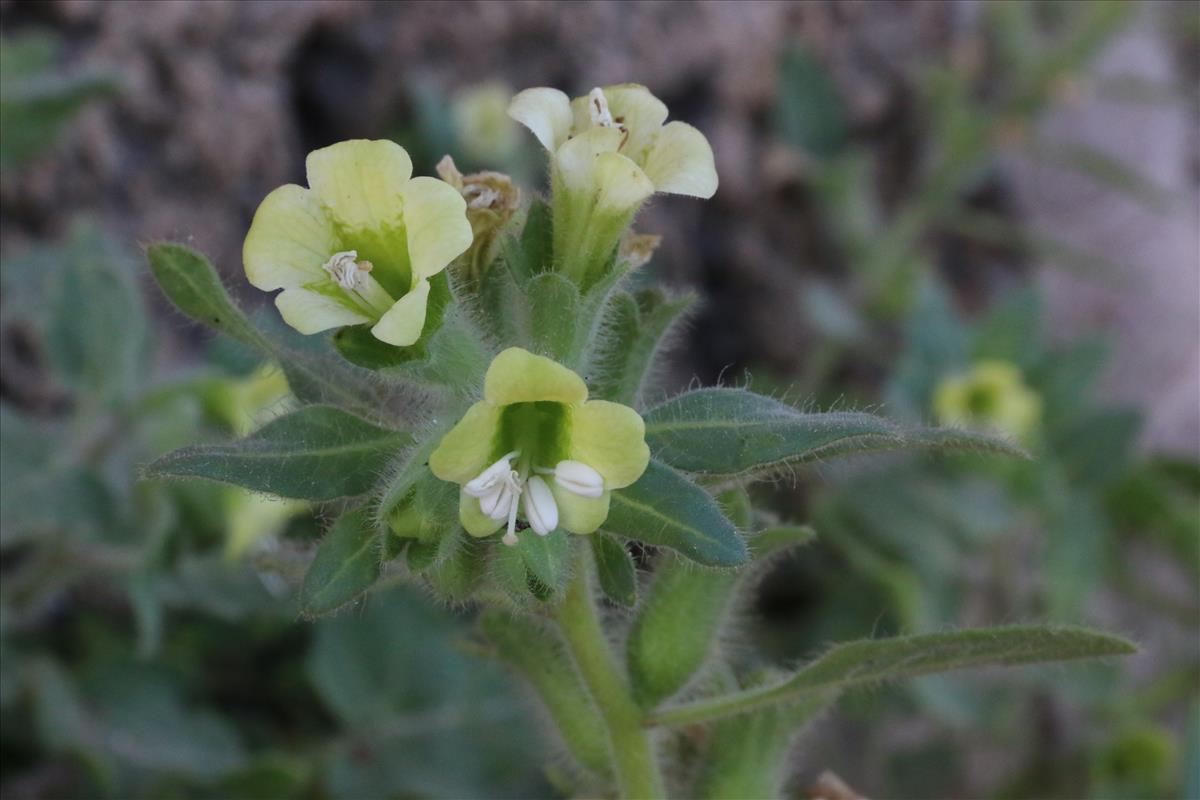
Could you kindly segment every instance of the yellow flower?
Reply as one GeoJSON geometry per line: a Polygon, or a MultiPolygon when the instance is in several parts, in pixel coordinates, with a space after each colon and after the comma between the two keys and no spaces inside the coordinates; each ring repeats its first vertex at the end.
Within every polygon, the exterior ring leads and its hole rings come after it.
{"type": "Polygon", "coordinates": [[[640,477],[649,463],[649,450],[644,439],[644,422],[634,409],[617,403],[589,399],[584,381],[567,367],[519,348],[508,348],[494,359],[485,377],[484,399],[471,407],[430,456],[429,467],[437,477],[460,485],[460,520],[471,536],[488,536],[507,523],[506,544],[516,545],[515,527],[518,513],[538,535],[546,535],[559,527],[577,534],[593,533],[607,519],[612,490],[627,487],[640,477]]]}
{"type": "Polygon", "coordinates": [[[500,82],[490,82],[464,90],[453,98],[451,109],[456,125],[459,141],[466,156],[475,163],[501,167],[512,158],[518,147],[517,130],[506,113],[511,94],[511,88],[500,82]]]}
{"type": "Polygon", "coordinates": [[[1039,423],[1041,414],[1041,400],[1037,393],[1026,386],[1017,367],[1007,362],[992,360],[985,360],[976,363],[968,374],[947,378],[940,383],[934,393],[934,410],[941,424],[998,430],[1022,439],[1028,439],[1039,423]]]}
{"type": "Polygon", "coordinates": [[[645,200],[656,192],[710,198],[719,186],[711,147],[701,131],[681,121],[666,122],[668,111],[665,105],[642,85],[624,84],[594,89],[586,96],[571,101],[563,92],[549,88],[530,88],[513,97],[508,114],[527,127],[550,153],[554,214],[554,246],[559,268],[581,283],[612,254],[619,238],[645,200]]]}
{"type": "Polygon", "coordinates": [[[456,189],[432,177],[411,178],[412,164],[404,148],[389,141],[352,140],[311,152],[306,161],[309,189],[290,184],[272,191],[258,208],[242,249],[248,281],[263,291],[282,289],[275,302],[285,321],[304,335],[347,325],[371,324],[376,339],[402,347],[416,343],[424,326],[431,279],[471,245],[472,237],[464,200],[456,189]]]}

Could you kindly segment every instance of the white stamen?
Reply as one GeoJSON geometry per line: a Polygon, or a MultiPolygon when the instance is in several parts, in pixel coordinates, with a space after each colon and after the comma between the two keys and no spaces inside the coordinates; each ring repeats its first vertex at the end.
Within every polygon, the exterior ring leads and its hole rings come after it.
{"type": "Polygon", "coordinates": [[[512,471],[506,478],[504,483],[500,488],[498,498],[494,508],[488,516],[494,520],[502,520],[509,516],[518,506],[522,488],[516,472],[512,471]]]}
{"type": "Polygon", "coordinates": [[[358,261],[357,250],[336,252],[323,267],[338,285],[349,291],[353,291],[357,289],[362,281],[362,277],[371,271],[372,265],[367,261],[358,261]]]}
{"type": "Polygon", "coordinates": [[[597,498],[604,494],[604,480],[600,473],[591,467],[581,462],[572,460],[563,460],[558,463],[554,470],[555,481],[560,487],[580,496],[591,498],[597,498]]]}
{"type": "MultiPolygon", "coordinates": [[[[516,486],[516,493],[513,494],[509,508],[507,528],[506,534],[503,541],[510,546],[516,544],[517,540],[515,533],[515,528],[517,515],[518,499],[521,489],[519,482],[516,486]]],[[[516,479],[517,473],[513,472],[512,476],[516,479]]]]}
{"type": "Polygon", "coordinates": [[[504,498],[505,484],[498,484],[487,493],[479,498],[479,504],[481,512],[485,515],[493,519],[502,518],[506,515],[506,510],[501,513],[499,517],[496,516],[497,509],[501,507],[501,503],[504,498]]]}
{"type": "Polygon", "coordinates": [[[537,476],[532,476],[527,482],[523,496],[523,507],[524,515],[530,526],[538,535],[545,536],[558,527],[558,509],[550,489],[544,480],[537,476]]]}
{"type": "Polygon", "coordinates": [[[613,127],[615,123],[608,106],[607,101],[602,89],[598,87],[592,89],[588,96],[588,104],[592,126],[609,127],[613,127]]]}
{"type": "Polygon", "coordinates": [[[513,451],[503,456],[487,468],[474,479],[468,482],[462,489],[469,495],[480,498],[491,494],[493,489],[499,486],[511,470],[510,464],[511,460],[519,455],[519,451],[513,451]]]}

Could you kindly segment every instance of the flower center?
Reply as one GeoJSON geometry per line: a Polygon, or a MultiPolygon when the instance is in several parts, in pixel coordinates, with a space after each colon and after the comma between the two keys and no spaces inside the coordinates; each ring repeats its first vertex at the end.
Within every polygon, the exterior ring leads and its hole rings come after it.
{"type": "Polygon", "coordinates": [[[568,460],[560,461],[554,469],[537,466],[532,468],[536,474],[530,476],[528,465],[521,471],[512,468],[512,461],[520,457],[520,451],[513,451],[504,455],[463,487],[465,493],[479,500],[480,510],[491,519],[498,521],[507,519],[507,529],[502,541],[509,546],[517,545],[516,526],[518,511],[538,536],[546,536],[558,527],[559,511],[551,489],[542,475],[552,475],[556,484],[561,488],[584,497],[595,498],[603,495],[604,483],[598,472],[582,462],[568,460]]]}
{"type": "Polygon", "coordinates": [[[372,270],[373,266],[370,262],[365,260],[359,261],[357,251],[351,250],[335,253],[323,267],[337,284],[347,291],[356,291],[362,283],[362,278],[372,270]]]}

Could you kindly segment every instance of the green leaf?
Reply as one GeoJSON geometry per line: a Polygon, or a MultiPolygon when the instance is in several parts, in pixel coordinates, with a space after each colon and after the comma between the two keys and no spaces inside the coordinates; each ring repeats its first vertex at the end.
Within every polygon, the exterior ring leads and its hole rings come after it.
{"type": "Polygon", "coordinates": [[[340,516],[323,539],[305,576],[300,592],[301,611],[307,616],[314,617],[334,611],[352,601],[371,587],[378,578],[381,569],[376,534],[366,508],[359,508],[346,512],[340,516]]]}
{"type": "Polygon", "coordinates": [[[363,494],[372,488],[384,468],[397,451],[411,443],[409,435],[376,426],[349,413],[330,406],[307,406],[274,420],[249,437],[226,444],[203,445],[177,450],[149,464],[144,471],[146,477],[200,477],[286,497],[321,501],[363,494]]]}
{"type": "Polygon", "coordinates": [[[283,369],[293,394],[303,402],[341,405],[369,417],[377,416],[385,401],[384,388],[371,372],[322,355],[298,352],[271,341],[255,328],[230,297],[211,262],[203,255],[182,245],[171,243],[161,243],[148,247],[147,254],[153,276],[168,299],[187,317],[262,352],[278,361],[283,369]]]}
{"type": "Polygon", "coordinates": [[[516,548],[520,553],[529,574],[555,595],[561,595],[568,576],[568,562],[570,554],[570,544],[567,533],[561,529],[540,537],[529,528],[519,534],[519,539],[516,548]]]}
{"type": "Polygon", "coordinates": [[[438,567],[457,553],[460,541],[466,534],[459,528],[455,527],[444,530],[440,535],[430,539],[410,542],[405,552],[406,563],[410,571],[415,574],[419,574],[431,568],[438,567]]]}
{"type": "Polygon", "coordinates": [[[57,48],[56,41],[42,34],[27,34],[17,37],[4,37],[0,50],[3,54],[0,58],[0,165],[6,167],[27,161],[56,142],[62,129],[89,100],[115,94],[119,86],[114,77],[102,74],[62,73],[52,70],[57,48]]]}
{"type": "Polygon", "coordinates": [[[0,509],[0,547],[7,547],[48,533],[90,538],[119,526],[118,499],[97,472],[74,464],[70,457],[63,457],[64,445],[59,431],[18,413],[6,405],[0,404],[0,509]]]}
{"type": "Polygon", "coordinates": [[[816,695],[801,703],[768,708],[720,720],[711,729],[707,750],[703,758],[697,789],[690,796],[707,800],[744,800],[748,798],[771,798],[787,796],[782,788],[787,775],[787,753],[799,730],[829,707],[831,697],[816,695]]]}
{"type": "Polygon", "coordinates": [[[508,685],[512,683],[497,665],[469,657],[460,645],[463,629],[454,615],[434,604],[418,590],[398,587],[373,593],[361,612],[322,618],[316,623],[306,661],[306,673],[320,703],[338,722],[336,741],[327,740],[320,753],[321,796],[342,799],[421,797],[461,798],[528,795],[513,785],[530,772],[529,737],[511,736],[514,731],[531,732],[534,727],[508,685]]]}
{"type": "Polygon", "coordinates": [[[399,366],[420,356],[420,352],[415,348],[398,347],[381,341],[371,333],[372,325],[367,324],[342,327],[330,337],[334,347],[346,360],[355,365],[366,369],[377,370],[399,366]]]}
{"type": "Polygon", "coordinates": [[[816,539],[816,531],[808,525],[780,525],[767,528],[763,530],[749,539],[749,546],[755,560],[759,560],[765,558],[789,548],[807,545],[816,539]]]}
{"type": "Polygon", "coordinates": [[[106,660],[92,667],[78,686],[53,661],[41,660],[31,669],[35,725],[39,737],[49,748],[77,753],[94,766],[111,768],[113,762],[144,771],[209,780],[242,767],[246,753],[236,730],[210,710],[191,707],[174,677],[160,667],[138,661],[106,660]]]}
{"type": "Polygon", "coordinates": [[[665,709],[654,716],[652,724],[675,725],[715,719],[763,707],[800,700],[816,692],[852,689],[889,681],[972,667],[1006,666],[1134,654],[1137,646],[1120,637],[1073,626],[1024,625],[858,641],[837,645],[791,677],[777,684],[665,709]]]}
{"type": "Polygon", "coordinates": [[[432,587],[443,599],[455,602],[466,602],[481,585],[486,575],[487,559],[493,547],[494,542],[488,542],[470,537],[459,529],[456,537],[450,542],[455,546],[445,558],[437,560],[424,574],[432,587]]]}
{"type": "Polygon", "coordinates": [[[739,574],[732,571],[718,571],[700,568],[684,559],[664,555],[656,565],[654,578],[630,630],[627,645],[627,665],[636,699],[643,708],[650,709],[682,690],[714,652],[720,629],[725,619],[739,574]]]}
{"type": "Polygon", "coordinates": [[[748,553],[745,543],[711,497],[705,491],[670,468],[652,459],[644,475],[630,487],[613,492],[609,516],[603,526],[606,531],[650,544],[670,548],[699,563],[711,566],[737,566],[747,561],[748,553]]]}
{"type": "Polygon", "coordinates": [[[459,395],[476,397],[492,357],[480,333],[463,309],[453,307],[447,310],[443,323],[429,338],[427,346],[428,356],[424,361],[411,363],[385,372],[407,375],[422,381],[430,381],[452,389],[459,395]]]}
{"type": "Polygon", "coordinates": [[[161,290],[180,312],[196,322],[223,333],[244,344],[260,349],[270,349],[264,337],[256,330],[230,297],[211,262],[203,255],[185,246],[173,243],[158,243],[147,248],[147,258],[153,275],[161,290]]]}
{"type": "Polygon", "coordinates": [[[688,392],[653,409],[646,414],[646,440],[656,458],[678,469],[711,476],[738,476],[766,472],[781,467],[854,452],[908,449],[967,449],[1015,455],[1021,453],[1013,445],[985,435],[952,429],[926,429],[906,430],[887,419],[864,413],[805,413],[772,399],[745,390],[712,388],[688,392]]]}
{"type": "Polygon", "coordinates": [[[673,299],[658,290],[646,290],[636,294],[618,293],[612,299],[606,323],[606,333],[596,357],[592,380],[597,397],[635,406],[641,398],[655,360],[671,327],[678,322],[696,301],[696,295],[688,294],[673,299]]]}
{"type": "Polygon", "coordinates": [[[598,530],[590,537],[600,586],[606,596],[615,603],[632,608],[637,602],[637,582],[636,567],[631,556],[623,543],[615,537],[598,530]]]}
{"type": "Polygon", "coordinates": [[[52,309],[46,339],[47,353],[59,376],[76,394],[81,403],[120,401],[129,397],[144,380],[150,353],[150,331],[140,292],[124,254],[92,226],[77,226],[72,233],[70,245],[64,249],[50,302],[52,309]]]}

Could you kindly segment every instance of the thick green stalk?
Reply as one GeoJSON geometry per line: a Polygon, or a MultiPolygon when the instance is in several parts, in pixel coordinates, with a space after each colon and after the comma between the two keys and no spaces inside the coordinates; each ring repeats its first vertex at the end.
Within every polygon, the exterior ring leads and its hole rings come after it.
{"type": "Polygon", "coordinates": [[[569,649],[586,686],[606,723],[615,773],[621,797],[630,800],[646,800],[665,797],[662,778],[648,732],[643,727],[642,712],[633,698],[629,684],[622,672],[601,626],[591,586],[591,549],[576,541],[576,571],[564,599],[555,612],[569,649]]]}

